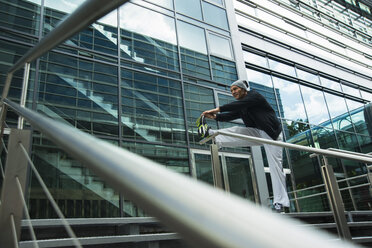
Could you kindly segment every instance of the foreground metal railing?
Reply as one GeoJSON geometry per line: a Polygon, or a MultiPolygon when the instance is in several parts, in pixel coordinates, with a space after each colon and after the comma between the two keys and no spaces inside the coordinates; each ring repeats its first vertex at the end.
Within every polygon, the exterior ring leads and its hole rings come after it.
{"type": "MultiPolygon", "coordinates": [[[[76,129],[54,121],[24,107],[25,103],[30,63],[112,10],[127,2],[126,0],[103,1],[99,0],[87,0],[19,60],[8,72],[2,95],[0,123],[1,127],[1,137],[3,137],[6,115],[8,107],[20,115],[18,129],[12,129],[9,136],[8,151],[1,197],[0,216],[0,244],[5,247],[17,247],[20,235],[20,224],[23,208],[27,206],[25,201],[27,165],[31,165],[34,175],[38,174],[29,156],[31,132],[23,129],[23,117],[36,129],[46,135],[61,148],[93,171],[119,192],[124,192],[138,205],[180,234],[195,247],[232,247],[287,247],[357,247],[347,242],[333,243],[328,242],[332,237],[314,230],[301,228],[296,221],[284,219],[248,202],[174,172],[170,171],[158,164],[95,138],[76,129]],[[7,99],[14,71],[24,67],[23,88],[20,105],[7,99]]],[[[64,223],[72,239],[71,245],[80,246],[79,239],[69,230],[68,223],[64,223]]],[[[50,201],[54,201],[46,187],[43,188],[50,201]]],[[[57,204],[52,204],[56,212],[60,211],[57,204]]],[[[39,246],[33,233],[34,247],[39,246]]],[[[37,176],[42,186],[44,181],[37,176]]],[[[30,217],[25,213],[26,219],[30,217]]],[[[60,218],[65,218],[59,214],[60,218]]]]}
{"type": "MultiPolygon", "coordinates": [[[[212,139],[211,149],[212,165],[213,171],[220,171],[221,169],[218,157],[218,148],[215,142],[216,136],[221,135],[227,136],[250,141],[258,145],[264,144],[268,144],[301,151],[309,152],[311,157],[318,157],[321,162],[321,169],[326,191],[334,217],[339,235],[341,238],[350,240],[352,239],[345,215],[345,211],[342,199],[336,178],[334,174],[332,166],[328,162],[328,157],[331,157],[352,160],[368,164],[372,164],[372,156],[367,154],[363,154],[335,149],[322,149],[297,145],[280,141],[269,140],[267,139],[255,137],[232,133],[220,130],[217,130],[214,134],[200,142],[200,144],[204,144],[212,139]]],[[[214,173],[216,186],[222,188],[223,186],[221,173],[214,173]]]]}
{"type": "MultiPolygon", "coordinates": [[[[329,242],[334,238],[324,233],[300,226],[295,220],[284,218],[243,199],[226,193],[203,183],[198,182],[191,178],[169,170],[161,165],[98,139],[77,129],[45,117],[33,111],[20,106],[12,101],[5,99],[4,103],[15,112],[22,116],[35,128],[47,136],[58,146],[93,171],[119,192],[123,192],[140,207],[180,234],[186,240],[195,247],[231,248],[238,247],[259,247],[264,248],[279,247],[339,247],[357,247],[349,242],[329,242]]],[[[23,150],[18,141],[13,143],[18,150],[23,150]]],[[[9,226],[0,226],[1,232],[9,226]]],[[[13,165],[7,163],[6,170],[13,165]]]]}

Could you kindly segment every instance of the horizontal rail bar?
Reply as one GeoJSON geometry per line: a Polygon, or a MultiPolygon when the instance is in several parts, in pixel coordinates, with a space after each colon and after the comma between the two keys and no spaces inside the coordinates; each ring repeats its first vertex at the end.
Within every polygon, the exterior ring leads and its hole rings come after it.
{"type": "Polygon", "coordinates": [[[54,29],[49,33],[38,43],[31,49],[22,57],[9,69],[9,73],[12,73],[23,67],[25,63],[29,63],[38,58],[47,52],[66,40],[92,23],[128,1],[129,0],[112,0],[108,1],[96,0],[87,0],[82,4],[72,13],[65,19],[54,29]]]}
{"type": "Polygon", "coordinates": [[[261,248],[278,248],[299,247],[306,248],[321,247],[334,248],[359,247],[354,244],[344,242],[336,244],[328,241],[334,237],[326,233],[298,227],[298,222],[270,212],[270,210],[258,207],[253,203],[239,197],[214,188],[207,184],[195,180],[187,176],[174,172],[155,162],[98,139],[77,129],[45,117],[31,110],[24,108],[6,98],[4,102],[17,113],[25,118],[35,129],[39,130],[70,155],[86,166],[102,178],[115,189],[126,194],[134,202],[148,213],[154,216],[174,231],[179,233],[195,247],[232,248],[254,247],[261,248]]]}
{"type": "Polygon", "coordinates": [[[224,135],[241,139],[251,141],[258,143],[274,145],[286,148],[304,151],[317,154],[326,156],[339,158],[361,162],[372,164],[372,158],[367,157],[363,156],[364,154],[357,155],[355,154],[349,154],[338,151],[331,151],[329,150],[310,147],[293,144],[280,141],[276,141],[267,139],[244,135],[226,132],[225,131],[217,130],[214,134],[205,139],[202,140],[198,143],[204,144],[218,135],[224,135]]]}
{"type": "Polygon", "coordinates": [[[366,157],[371,158],[372,158],[372,155],[367,153],[368,154],[359,153],[346,150],[343,150],[335,148],[327,148],[327,150],[333,151],[337,151],[345,153],[357,155],[366,157]]]}

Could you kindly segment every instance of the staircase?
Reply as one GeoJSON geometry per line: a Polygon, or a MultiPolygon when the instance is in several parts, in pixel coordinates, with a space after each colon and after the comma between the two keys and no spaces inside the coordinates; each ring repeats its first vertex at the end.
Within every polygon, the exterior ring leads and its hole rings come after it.
{"type": "MultiPolygon", "coordinates": [[[[95,248],[100,247],[117,247],[140,248],[170,248],[172,247],[183,248],[187,247],[184,242],[180,239],[179,235],[171,232],[157,222],[156,219],[149,217],[131,217],[129,218],[71,219],[67,219],[83,247],[95,248]]],[[[41,219],[39,220],[32,220],[32,224],[34,228],[39,247],[74,247],[71,237],[69,238],[62,224],[61,220],[55,219],[41,219]]],[[[21,240],[19,244],[20,248],[34,247],[32,239],[29,230],[27,222],[23,220],[22,225],[21,240]]]]}
{"type": "MultiPolygon", "coordinates": [[[[352,241],[366,247],[372,247],[372,211],[351,211],[346,213],[346,216],[352,237],[352,241]]],[[[335,239],[338,239],[337,232],[337,227],[335,222],[333,216],[332,212],[310,212],[308,213],[290,213],[285,215],[299,220],[305,223],[304,225],[313,227],[318,228],[327,232],[335,235],[335,239]]]]}
{"type": "MultiPolygon", "coordinates": [[[[189,248],[188,244],[178,235],[160,224],[155,218],[149,217],[131,217],[127,218],[102,218],[80,219],[67,219],[83,247],[94,248],[102,247],[107,248],[126,247],[131,248],[189,248]]],[[[37,220],[32,220],[38,242],[39,247],[74,247],[71,238],[69,238],[62,224],[61,220],[55,219],[41,219],[37,220]]],[[[372,247],[372,211],[352,211],[346,213],[353,240],[353,242],[365,247],[372,247]]],[[[284,218],[294,218],[303,222],[305,226],[318,228],[335,235],[333,240],[329,240],[332,242],[339,240],[337,233],[337,229],[331,212],[315,212],[311,213],[291,213],[283,215],[284,218]]],[[[19,247],[22,248],[34,247],[29,231],[27,222],[23,220],[22,225],[21,239],[19,247]]]]}

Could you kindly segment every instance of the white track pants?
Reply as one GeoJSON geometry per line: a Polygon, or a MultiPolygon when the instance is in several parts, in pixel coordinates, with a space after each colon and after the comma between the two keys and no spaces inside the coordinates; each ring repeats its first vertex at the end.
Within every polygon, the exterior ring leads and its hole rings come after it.
{"type": "MultiPolygon", "coordinates": [[[[282,163],[282,147],[254,142],[249,141],[233,137],[221,135],[215,137],[216,143],[219,147],[236,147],[259,146],[264,146],[269,166],[272,185],[274,197],[274,203],[279,203],[286,207],[289,207],[289,200],[286,187],[285,173],[283,172],[282,163]]],[[[263,138],[273,140],[265,131],[259,129],[247,127],[240,127],[237,126],[220,130],[222,131],[245,135],[263,138]]],[[[277,140],[280,141],[283,139],[281,134],[277,140]]],[[[215,132],[210,129],[210,136],[215,132]]]]}

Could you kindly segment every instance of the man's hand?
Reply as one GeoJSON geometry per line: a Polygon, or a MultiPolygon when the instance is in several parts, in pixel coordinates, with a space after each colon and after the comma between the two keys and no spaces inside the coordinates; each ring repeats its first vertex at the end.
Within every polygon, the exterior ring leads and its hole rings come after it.
{"type": "Polygon", "coordinates": [[[215,108],[215,109],[208,110],[203,112],[202,115],[203,115],[208,118],[212,119],[216,119],[216,114],[221,111],[220,110],[219,108],[215,108]]]}

